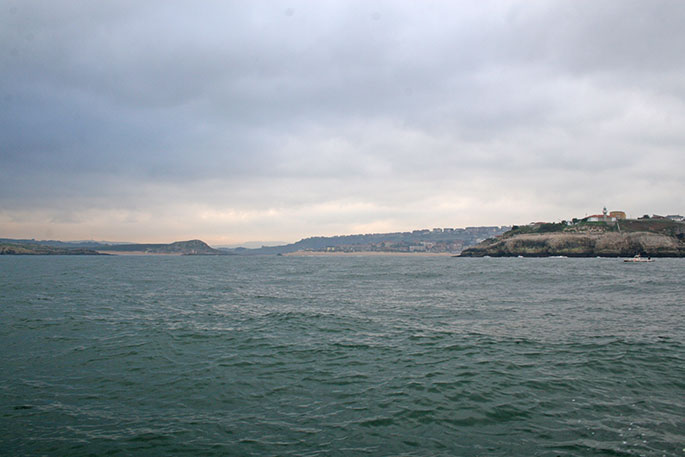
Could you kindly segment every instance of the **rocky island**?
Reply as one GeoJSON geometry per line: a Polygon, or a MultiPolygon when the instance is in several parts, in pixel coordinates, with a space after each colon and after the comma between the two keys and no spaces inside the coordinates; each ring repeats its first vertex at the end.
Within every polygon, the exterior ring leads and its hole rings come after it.
{"type": "Polygon", "coordinates": [[[577,257],[631,257],[638,254],[643,256],[658,257],[685,257],[685,222],[661,217],[645,217],[638,219],[621,219],[607,215],[605,210],[603,215],[593,216],[582,220],[564,221],[557,223],[533,223],[526,226],[513,226],[511,230],[497,237],[488,239],[475,246],[465,249],[459,256],[464,257],[502,257],[513,256],[536,257],[558,256],[577,257]]]}

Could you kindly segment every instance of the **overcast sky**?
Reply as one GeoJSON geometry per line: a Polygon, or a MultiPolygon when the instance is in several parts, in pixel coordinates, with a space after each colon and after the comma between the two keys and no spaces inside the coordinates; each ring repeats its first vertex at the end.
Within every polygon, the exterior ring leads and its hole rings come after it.
{"type": "Polygon", "coordinates": [[[168,1],[65,1],[0,0],[0,237],[166,242],[200,237],[214,246],[258,240],[294,241],[305,236],[400,231],[422,228],[512,224],[567,219],[601,212],[603,205],[632,215],[685,213],[685,2],[673,0],[463,1],[168,1]]]}

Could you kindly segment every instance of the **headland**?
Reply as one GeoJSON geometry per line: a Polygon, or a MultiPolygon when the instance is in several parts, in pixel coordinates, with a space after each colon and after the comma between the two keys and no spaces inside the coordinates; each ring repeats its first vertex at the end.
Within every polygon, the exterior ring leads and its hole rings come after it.
{"type": "Polygon", "coordinates": [[[513,256],[536,257],[558,256],[577,257],[631,257],[638,254],[643,256],[658,257],[685,257],[685,222],[658,216],[631,219],[611,217],[606,212],[602,215],[593,216],[580,220],[576,219],[554,223],[534,223],[524,226],[513,226],[511,230],[497,237],[491,238],[461,252],[460,257],[508,257],[513,256]]]}

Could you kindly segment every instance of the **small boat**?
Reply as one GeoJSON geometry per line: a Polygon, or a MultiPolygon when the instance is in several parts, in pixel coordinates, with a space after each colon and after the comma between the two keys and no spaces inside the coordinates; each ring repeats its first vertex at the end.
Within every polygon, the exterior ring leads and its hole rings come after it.
{"type": "Polygon", "coordinates": [[[638,254],[633,257],[634,258],[624,259],[624,262],[635,263],[639,263],[654,262],[654,260],[649,257],[646,258],[642,257],[638,254]]]}

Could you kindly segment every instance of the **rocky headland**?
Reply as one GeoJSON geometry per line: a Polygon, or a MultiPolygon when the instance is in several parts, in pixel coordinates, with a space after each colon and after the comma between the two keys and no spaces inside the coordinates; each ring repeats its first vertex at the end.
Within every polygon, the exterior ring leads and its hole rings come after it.
{"type": "Polygon", "coordinates": [[[477,245],[464,250],[459,256],[466,257],[481,257],[485,256],[498,257],[516,256],[533,257],[561,256],[574,257],[631,257],[637,254],[653,257],[685,257],[685,223],[666,220],[627,220],[614,224],[597,223],[559,224],[534,224],[523,227],[515,227],[501,236],[483,241],[477,245]]]}

